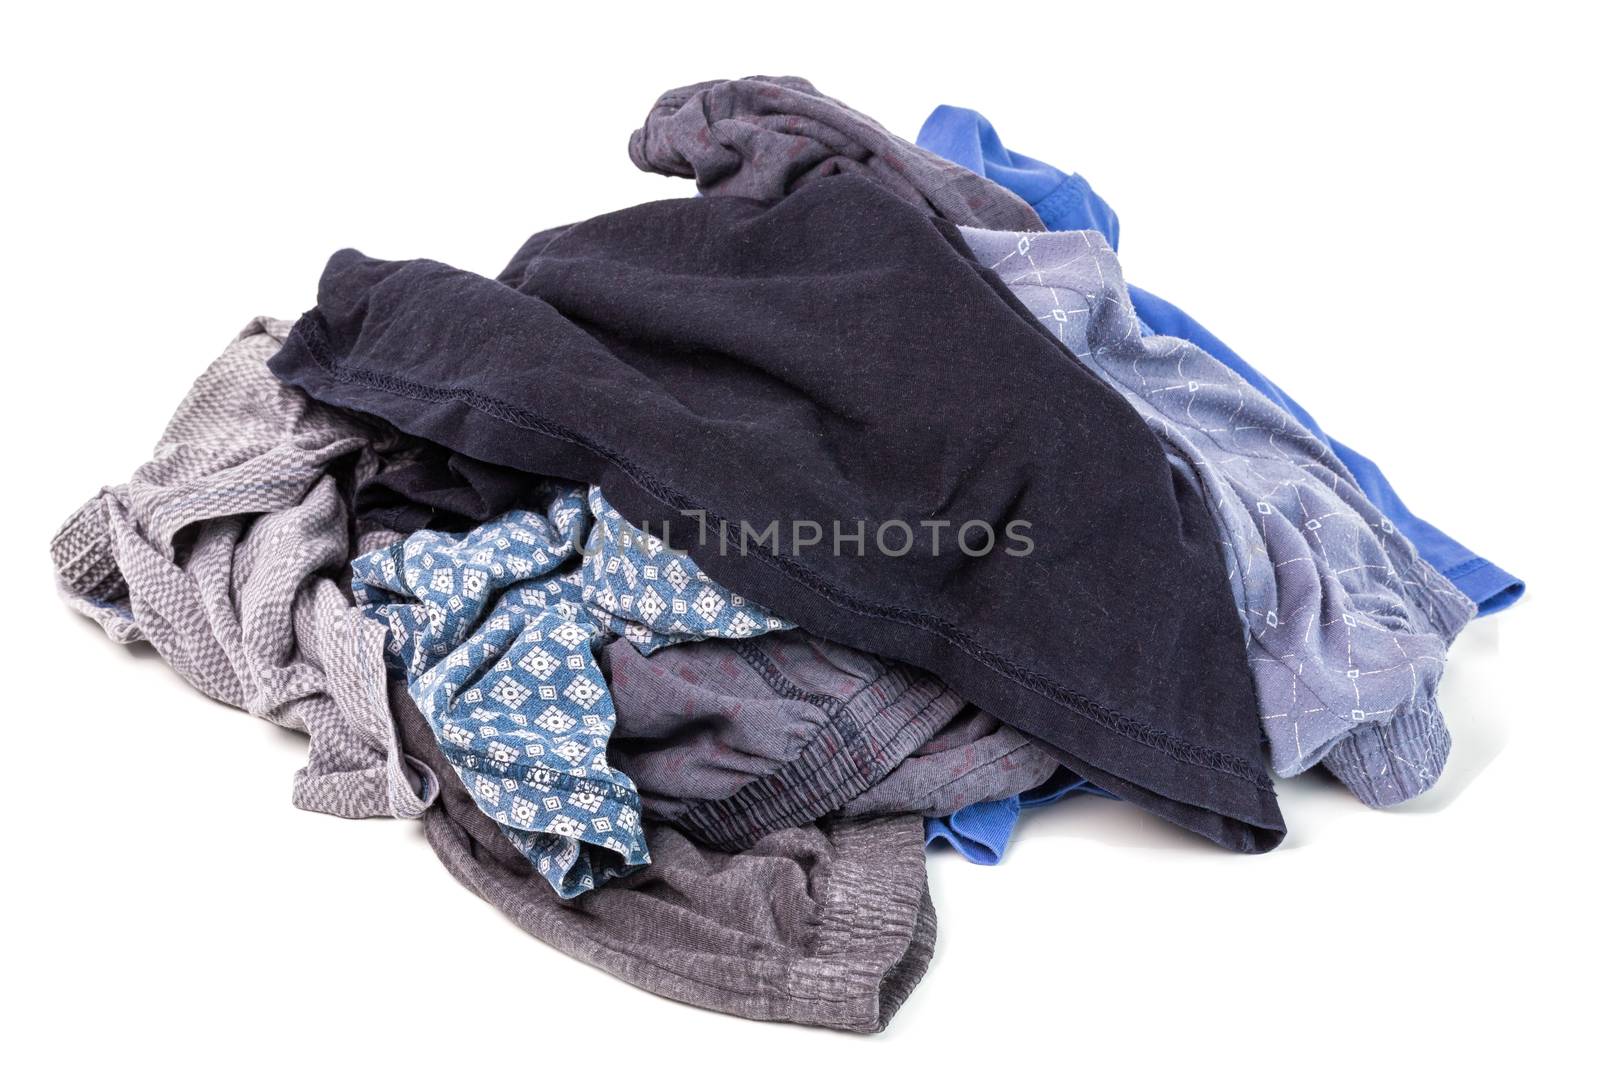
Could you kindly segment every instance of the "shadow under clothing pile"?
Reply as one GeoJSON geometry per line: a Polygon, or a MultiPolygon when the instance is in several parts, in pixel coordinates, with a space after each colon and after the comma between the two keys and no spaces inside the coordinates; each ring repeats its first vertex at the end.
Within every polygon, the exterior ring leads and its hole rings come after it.
{"type": "Polygon", "coordinates": [[[1450,748],[1436,693],[1449,643],[1476,611],[1506,606],[1521,586],[1488,563],[1434,567],[1441,540],[1412,546],[1417,520],[1296,407],[1197,336],[1158,336],[1114,256],[1116,215],[1064,176],[1003,152],[980,118],[946,108],[942,159],[794,78],[708,82],[664,94],[628,147],[638,167],[695,178],[704,197],[653,202],[534,235],[494,280],[426,260],[384,262],[344,250],[323,271],[316,306],[296,323],[255,319],[195,383],[148,461],[69,517],[50,547],[62,596],[119,642],[149,641],[187,681],[214,698],[309,735],[311,751],[291,794],[297,806],[347,817],[421,818],[430,846],[455,877],[539,939],[654,993],[740,1016],[869,1032],[883,1028],[929,966],[936,932],[924,848],[944,840],[978,863],[999,862],[1022,810],[1076,795],[1112,796],[1242,853],[1270,850],[1285,834],[1271,779],[1323,766],[1374,807],[1414,797],[1438,780],[1450,748]]]}

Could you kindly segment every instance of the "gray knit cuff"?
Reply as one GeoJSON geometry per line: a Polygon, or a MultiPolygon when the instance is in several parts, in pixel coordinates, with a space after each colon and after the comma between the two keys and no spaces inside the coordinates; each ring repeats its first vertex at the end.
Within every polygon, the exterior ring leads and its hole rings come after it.
{"type": "MultiPolygon", "coordinates": [[[[1422,694],[1409,704],[1403,704],[1386,720],[1367,723],[1341,738],[1320,761],[1362,802],[1373,807],[1386,807],[1412,799],[1433,787],[1442,773],[1451,749],[1452,740],[1436,701],[1437,676],[1426,681],[1422,694]]],[[[1447,647],[1477,613],[1477,607],[1419,555],[1405,573],[1412,601],[1427,614],[1427,623],[1447,647]]]]}
{"type": "Polygon", "coordinates": [[[97,495],[83,505],[66,520],[51,540],[50,551],[57,579],[64,593],[98,601],[109,602],[127,597],[127,588],[118,569],[112,547],[112,537],[101,497],[97,495]]]}
{"type": "Polygon", "coordinates": [[[894,843],[895,836],[915,831],[921,844],[921,820],[901,817],[893,820],[847,820],[834,823],[830,831],[839,855],[823,894],[823,905],[817,920],[818,938],[811,952],[793,965],[787,996],[793,998],[794,1021],[862,1032],[881,1032],[923,976],[934,952],[937,924],[922,856],[894,843]]]}
{"type": "Polygon", "coordinates": [[[1432,787],[1442,773],[1451,748],[1451,738],[1432,695],[1400,710],[1386,722],[1370,724],[1351,733],[1331,748],[1322,762],[1360,801],[1374,807],[1386,807],[1414,798],[1432,787]]]}
{"type": "Polygon", "coordinates": [[[133,617],[129,603],[129,591],[117,561],[113,533],[107,511],[110,490],[88,501],[68,518],[51,540],[50,549],[58,593],[68,606],[99,624],[114,642],[131,645],[144,639],[143,630],[133,617]]]}

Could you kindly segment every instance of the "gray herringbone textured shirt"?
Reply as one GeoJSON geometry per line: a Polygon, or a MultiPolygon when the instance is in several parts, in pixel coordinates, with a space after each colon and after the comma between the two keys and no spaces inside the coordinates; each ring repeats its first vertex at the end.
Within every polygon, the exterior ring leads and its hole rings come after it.
{"type": "MultiPolygon", "coordinates": [[[[418,816],[437,794],[437,782],[425,765],[403,757],[388,702],[383,655],[384,629],[354,608],[338,583],[357,545],[342,480],[361,476],[360,466],[373,464],[372,429],[279,383],[264,364],[279,347],[291,324],[264,318],[252,321],[193,385],[157,445],[154,456],[121,485],[104,489],[69,518],[50,545],[60,591],[69,605],[96,621],[117,643],[149,642],[185,679],[208,696],[310,736],[308,765],[296,774],[292,799],[298,807],[347,817],[418,816]]],[[[392,535],[375,534],[360,550],[373,548],[392,535]]]]}

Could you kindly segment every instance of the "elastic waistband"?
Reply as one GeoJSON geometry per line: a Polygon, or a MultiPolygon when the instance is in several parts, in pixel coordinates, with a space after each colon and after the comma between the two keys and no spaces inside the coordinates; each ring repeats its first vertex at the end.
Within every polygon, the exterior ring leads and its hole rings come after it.
{"type": "Polygon", "coordinates": [[[893,668],[838,707],[796,757],[771,774],[751,782],[727,798],[695,804],[673,820],[685,830],[711,846],[730,851],[743,851],[774,830],[803,825],[836,811],[888,774],[957,712],[964,702],[939,680],[907,668],[893,668]]]}
{"type": "Polygon", "coordinates": [[[1415,797],[1431,788],[1442,773],[1451,749],[1451,737],[1431,694],[1397,714],[1388,722],[1371,724],[1349,734],[1329,750],[1322,762],[1361,802],[1377,808],[1392,805],[1415,797]]]}

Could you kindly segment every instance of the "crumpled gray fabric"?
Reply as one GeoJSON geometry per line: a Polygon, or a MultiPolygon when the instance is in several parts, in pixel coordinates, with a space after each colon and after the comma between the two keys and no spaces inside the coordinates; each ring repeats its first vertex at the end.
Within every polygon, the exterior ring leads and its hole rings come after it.
{"type": "Polygon", "coordinates": [[[1288,414],[1206,352],[1181,339],[1141,336],[1115,254],[1098,232],[1010,233],[962,227],[962,235],[980,263],[995,271],[1045,327],[1144,416],[1175,463],[1200,481],[1221,538],[1249,647],[1248,652],[1274,771],[1289,777],[1321,763],[1368,805],[1384,806],[1415,797],[1436,782],[1450,750],[1450,737],[1435,698],[1449,643],[1475,613],[1475,605],[1437,572],[1366,498],[1335,453],[1288,414]]]}
{"type": "MultiPolygon", "coordinates": [[[[154,456],[121,485],[104,489],[69,518],[50,544],[59,590],[69,605],[97,622],[118,643],[148,642],[193,686],[213,698],[310,736],[308,764],[295,775],[292,798],[297,807],[346,817],[418,817],[438,793],[437,781],[426,765],[403,758],[388,703],[382,650],[387,631],[355,608],[337,580],[358,548],[347,485],[374,464],[371,427],[279,383],[264,367],[292,324],[262,317],[251,322],[193,385],[157,444],[154,456]]],[[[379,547],[385,535],[374,533],[358,550],[379,547]]]]}
{"type": "Polygon", "coordinates": [[[647,824],[652,864],[564,903],[479,808],[443,759],[432,731],[398,682],[393,697],[407,752],[433,767],[444,788],[440,801],[423,816],[426,838],[450,873],[537,939],[650,992],[689,1004],[757,1020],[793,1022],[858,1032],[882,1030],[924,974],[935,946],[936,918],[927,884],[921,820],[911,816],[831,821],[769,833],[738,854],[707,850],[668,825],[647,824]]]}
{"type": "Polygon", "coordinates": [[[629,157],[641,170],[695,179],[701,193],[778,200],[810,181],[833,174],[864,173],[902,198],[950,221],[995,229],[1044,230],[1043,222],[1027,203],[1004,187],[895,136],[870,118],[824,95],[801,77],[761,77],[708,81],[668,91],[655,102],[642,127],[630,136],[629,157]]]}
{"type": "Polygon", "coordinates": [[[930,819],[949,815],[969,805],[1013,797],[1044,784],[1062,765],[1030,737],[970,705],[878,782],[840,809],[847,816],[910,810],[930,819]]]}
{"type": "Polygon", "coordinates": [[[775,830],[807,824],[828,813],[945,815],[970,802],[1013,795],[1043,782],[1060,764],[1030,744],[1024,735],[969,707],[935,677],[799,631],[786,631],[743,640],[674,646],[645,655],[628,643],[613,642],[600,655],[618,717],[608,756],[638,787],[647,815],[675,825],[700,841],[727,850],[743,849],[775,830]]]}

